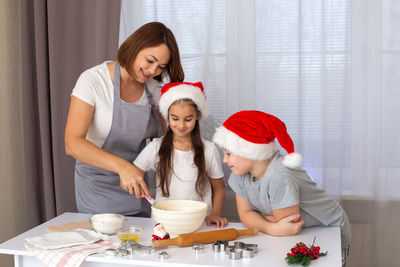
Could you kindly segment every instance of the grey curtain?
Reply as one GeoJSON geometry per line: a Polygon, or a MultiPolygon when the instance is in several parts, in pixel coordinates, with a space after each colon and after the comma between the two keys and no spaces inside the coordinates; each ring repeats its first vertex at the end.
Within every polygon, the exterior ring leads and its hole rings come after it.
{"type": "Polygon", "coordinates": [[[120,1],[98,0],[67,0],[22,0],[22,55],[22,89],[24,149],[24,163],[26,176],[28,228],[34,226],[57,215],[66,211],[76,211],[74,191],[74,160],[66,156],[64,146],[64,131],[70,100],[70,95],[77,79],[82,71],[106,60],[115,59],[118,46],[120,7],[120,1]]]}

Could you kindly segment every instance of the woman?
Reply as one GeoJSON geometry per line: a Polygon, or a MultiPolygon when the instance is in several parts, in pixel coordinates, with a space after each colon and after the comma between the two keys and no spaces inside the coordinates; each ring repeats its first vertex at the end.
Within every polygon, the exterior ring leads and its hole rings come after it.
{"type": "Polygon", "coordinates": [[[180,61],[178,46],[172,32],[163,23],[153,22],[144,25],[131,35],[119,48],[117,62],[105,62],[82,73],[77,82],[72,94],[65,135],[65,141],[66,153],[76,159],[75,174],[75,192],[78,211],[84,213],[103,213],[108,212],[139,216],[150,216],[150,206],[142,197],[149,194],[143,179],[137,179],[141,171],[131,163],[145,146],[146,139],[162,135],[165,124],[157,110],[155,103],[159,99],[162,77],[167,76],[171,82],[178,82],[183,81],[184,75],[180,61]]]}

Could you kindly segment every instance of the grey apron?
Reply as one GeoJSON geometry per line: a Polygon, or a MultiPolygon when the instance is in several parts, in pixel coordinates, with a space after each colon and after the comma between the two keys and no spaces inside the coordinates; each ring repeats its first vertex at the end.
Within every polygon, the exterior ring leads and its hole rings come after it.
{"type": "MultiPolygon", "coordinates": [[[[114,93],[112,125],[109,133],[102,147],[102,149],[112,154],[125,159],[129,162],[133,162],[146,144],[146,139],[149,138],[162,135],[162,130],[160,120],[151,94],[144,84],[144,89],[148,102],[145,106],[132,103],[127,103],[120,100],[120,66],[117,61],[114,71],[114,93]]],[[[148,217],[150,216],[150,206],[144,198],[138,199],[120,187],[120,178],[118,174],[107,170],[76,161],[75,170],[75,193],[78,212],[85,213],[117,213],[121,214],[148,217]]]]}

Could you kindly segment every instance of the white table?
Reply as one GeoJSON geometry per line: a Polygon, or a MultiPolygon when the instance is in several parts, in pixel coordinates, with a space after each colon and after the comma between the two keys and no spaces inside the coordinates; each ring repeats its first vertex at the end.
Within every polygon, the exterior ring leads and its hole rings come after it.
{"type": "MultiPolygon", "coordinates": [[[[158,250],[150,255],[138,255],[128,256],[120,258],[107,256],[103,254],[96,254],[87,257],[81,266],[94,266],[98,267],[109,266],[126,266],[130,265],[141,266],[228,266],[271,266],[276,267],[283,266],[287,266],[285,260],[286,254],[296,243],[301,241],[309,245],[312,243],[314,237],[316,236],[316,245],[321,246],[321,252],[328,251],[328,255],[312,262],[312,267],[322,266],[326,267],[333,266],[337,267],[341,265],[340,227],[315,227],[302,230],[297,236],[287,237],[275,237],[260,233],[256,236],[241,237],[236,241],[241,241],[247,243],[258,244],[258,253],[255,257],[250,259],[230,260],[227,254],[221,252],[217,253],[213,252],[211,244],[205,245],[205,253],[196,256],[191,247],[169,247],[158,250]],[[158,253],[162,251],[167,251],[169,255],[168,259],[162,261],[158,259],[158,253]]],[[[41,262],[34,257],[24,246],[25,238],[45,234],[46,232],[45,227],[49,226],[81,221],[88,218],[89,214],[69,213],[65,213],[46,222],[1,244],[0,245],[0,253],[14,255],[15,263],[15,267],[24,267],[45,266],[41,262]]],[[[146,238],[146,241],[139,242],[148,246],[155,222],[149,218],[143,218],[129,217],[127,223],[128,225],[132,224],[139,225],[145,228],[142,239],[146,238]]],[[[229,223],[227,228],[245,229],[245,227],[240,223],[229,223]]],[[[204,223],[198,231],[208,231],[218,229],[214,226],[206,226],[204,223]]],[[[230,245],[233,245],[233,241],[230,241],[230,245]]]]}

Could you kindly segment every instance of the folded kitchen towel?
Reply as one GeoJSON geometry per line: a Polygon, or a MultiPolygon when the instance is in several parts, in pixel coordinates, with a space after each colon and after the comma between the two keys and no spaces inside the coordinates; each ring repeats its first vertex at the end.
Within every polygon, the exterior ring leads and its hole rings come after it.
{"type": "Polygon", "coordinates": [[[44,249],[36,246],[30,243],[25,243],[25,247],[36,257],[48,267],[78,267],[84,260],[88,256],[92,254],[105,252],[104,251],[109,248],[116,248],[118,244],[108,241],[101,241],[89,244],[73,246],[56,249],[44,249]]]}
{"type": "Polygon", "coordinates": [[[79,229],[69,232],[50,232],[40,236],[31,237],[26,239],[27,242],[40,248],[47,249],[53,249],[66,247],[71,246],[87,244],[93,243],[101,240],[101,236],[92,230],[79,229]]]}

